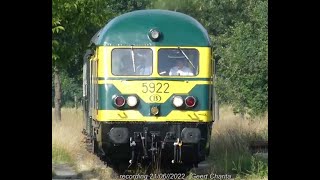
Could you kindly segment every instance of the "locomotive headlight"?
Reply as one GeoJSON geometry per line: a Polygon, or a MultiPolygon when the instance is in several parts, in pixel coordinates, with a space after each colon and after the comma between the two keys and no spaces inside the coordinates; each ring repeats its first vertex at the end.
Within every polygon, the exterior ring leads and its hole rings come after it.
{"type": "Polygon", "coordinates": [[[127,99],[127,104],[131,107],[133,107],[137,105],[138,101],[137,97],[135,96],[128,96],[127,99]]]}
{"type": "Polygon", "coordinates": [[[176,107],[180,107],[183,105],[183,101],[184,102],[182,97],[180,96],[175,96],[173,99],[173,105],[176,107]]]}
{"type": "Polygon", "coordinates": [[[160,37],[160,32],[159,31],[155,29],[151,29],[149,32],[149,38],[153,41],[155,41],[159,39],[160,37]]]}
{"type": "Polygon", "coordinates": [[[155,39],[159,38],[160,34],[158,31],[154,30],[152,30],[151,33],[152,38],[155,39]]]}

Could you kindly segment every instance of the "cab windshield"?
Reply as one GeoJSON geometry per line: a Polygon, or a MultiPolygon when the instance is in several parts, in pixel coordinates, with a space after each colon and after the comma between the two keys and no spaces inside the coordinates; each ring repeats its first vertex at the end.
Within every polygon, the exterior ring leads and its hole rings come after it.
{"type": "Polygon", "coordinates": [[[120,76],[150,76],[152,73],[152,65],[153,67],[152,60],[152,51],[151,49],[125,48],[127,49],[121,48],[123,49],[117,48],[119,49],[114,49],[112,50],[111,69],[113,75],[120,76]]]}
{"type": "Polygon", "coordinates": [[[171,49],[163,49],[165,48],[158,50],[158,72],[160,76],[194,76],[198,75],[199,71],[199,53],[197,49],[173,48],[171,49]]]}

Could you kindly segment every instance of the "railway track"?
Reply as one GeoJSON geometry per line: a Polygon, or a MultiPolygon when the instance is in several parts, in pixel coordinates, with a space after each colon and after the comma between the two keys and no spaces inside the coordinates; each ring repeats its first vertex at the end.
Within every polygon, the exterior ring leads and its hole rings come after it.
{"type": "Polygon", "coordinates": [[[267,153],[268,151],[268,141],[264,141],[260,140],[262,141],[251,141],[249,144],[249,150],[252,151],[250,152],[254,154],[255,153],[267,153]]]}
{"type": "Polygon", "coordinates": [[[257,157],[260,157],[264,159],[268,159],[268,141],[252,141],[249,146],[249,149],[252,154],[257,157]]]}

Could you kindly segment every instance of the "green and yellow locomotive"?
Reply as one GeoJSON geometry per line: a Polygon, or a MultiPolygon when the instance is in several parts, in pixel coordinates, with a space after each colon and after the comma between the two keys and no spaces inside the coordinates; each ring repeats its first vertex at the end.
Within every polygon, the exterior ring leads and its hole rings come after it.
{"type": "Polygon", "coordinates": [[[206,30],[200,23],[190,16],[176,12],[164,10],[140,10],[121,15],[113,19],[94,36],[91,41],[91,50],[87,52],[84,58],[83,94],[84,98],[84,118],[86,126],[83,133],[87,135],[88,148],[112,165],[124,164],[129,166],[140,162],[183,165],[184,166],[197,166],[199,162],[204,161],[209,154],[211,132],[213,120],[213,67],[211,43],[206,30]]]}

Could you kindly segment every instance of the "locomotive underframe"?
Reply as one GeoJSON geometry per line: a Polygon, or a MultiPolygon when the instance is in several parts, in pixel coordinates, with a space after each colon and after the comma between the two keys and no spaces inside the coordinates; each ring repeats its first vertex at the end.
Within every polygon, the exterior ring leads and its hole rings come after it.
{"type": "Polygon", "coordinates": [[[133,122],[132,123],[128,122],[123,123],[119,122],[100,122],[94,121],[93,126],[94,138],[96,142],[96,153],[105,158],[109,164],[122,163],[130,165],[143,162],[152,162],[152,164],[180,164],[193,166],[197,166],[198,163],[205,160],[205,157],[209,155],[212,123],[186,123],[164,122],[147,122],[143,123],[133,122]]]}

